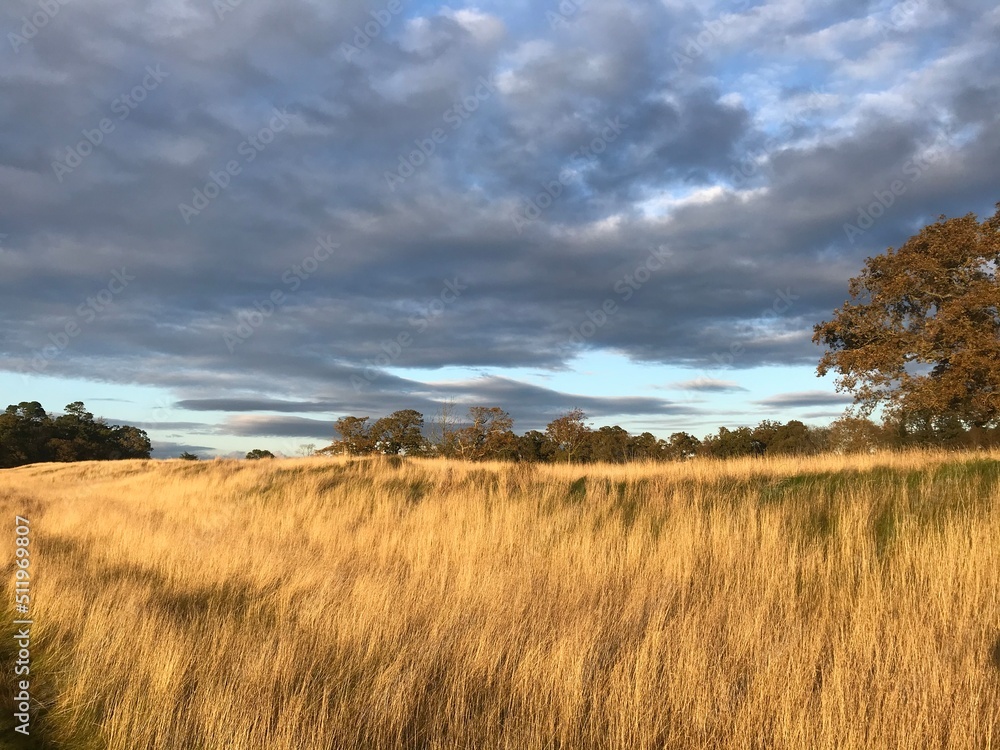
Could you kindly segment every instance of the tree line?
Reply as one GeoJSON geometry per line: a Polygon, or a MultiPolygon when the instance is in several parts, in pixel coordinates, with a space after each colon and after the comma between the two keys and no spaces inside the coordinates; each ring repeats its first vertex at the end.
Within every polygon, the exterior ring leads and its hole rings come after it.
{"type": "MultiPolygon", "coordinates": [[[[843,416],[827,427],[809,426],[795,419],[784,423],[766,419],[755,426],[723,427],[700,439],[687,432],[675,432],[663,440],[646,431],[635,436],[619,426],[591,427],[583,410],[574,409],[552,420],[543,431],[513,432],[514,419],[500,407],[471,406],[465,419],[459,420],[449,404],[427,425],[421,412],[405,409],[371,421],[370,417],[344,416],[333,424],[341,439],[314,453],[318,455],[382,455],[437,456],[475,461],[496,460],[524,462],[575,462],[684,461],[697,456],[720,459],[747,456],[866,452],[882,449],[939,446],[965,448],[1000,447],[1000,429],[966,425],[959,419],[915,422],[889,419],[878,425],[865,417],[843,416]]],[[[145,431],[129,425],[111,425],[87,412],[82,402],[69,403],[64,414],[52,417],[38,402],[20,402],[0,414],[0,469],[33,463],[150,458],[153,449],[145,431]]],[[[275,458],[269,450],[255,449],[246,454],[247,459],[275,458]]],[[[186,452],[181,459],[198,460],[198,456],[186,452]]]]}
{"type": "Polygon", "coordinates": [[[920,446],[985,447],[1000,444],[1000,431],[978,428],[969,431],[957,423],[949,434],[929,425],[917,430],[909,422],[891,421],[877,424],[863,417],[843,416],[828,427],[809,426],[795,419],[784,423],[766,419],[754,427],[721,428],[701,439],[687,432],[676,432],[663,440],[646,431],[635,436],[618,425],[593,428],[588,424],[585,412],[576,408],[549,422],[544,431],[532,430],[517,435],[510,414],[498,406],[472,406],[461,423],[447,406],[428,426],[422,413],[411,409],[397,411],[373,421],[368,416],[344,416],[333,424],[340,438],[316,453],[330,455],[387,455],[438,456],[476,461],[493,460],[537,462],[623,462],[651,460],[685,460],[699,456],[718,458],[771,455],[813,455],[825,452],[858,452],[920,446]]]}
{"type": "Polygon", "coordinates": [[[111,425],[87,411],[83,403],[78,401],[67,405],[64,414],[54,417],[46,412],[39,402],[33,401],[8,406],[0,416],[0,468],[8,468],[39,462],[67,462],[89,460],[107,460],[141,458],[150,458],[152,449],[148,436],[143,430],[127,425],[111,425]]]}

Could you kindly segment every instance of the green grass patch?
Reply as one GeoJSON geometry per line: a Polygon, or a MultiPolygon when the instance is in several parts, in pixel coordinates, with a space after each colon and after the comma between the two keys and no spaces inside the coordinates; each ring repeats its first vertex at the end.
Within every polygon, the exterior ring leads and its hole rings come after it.
{"type": "Polygon", "coordinates": [[[567,500],[571,503],[581,503],[586,499],[587,493],[587,477],[581,477],[571,482],[567,491],[567,500]]]}
{"type": "Polygon", "coordinates": [[[873,515],[872,532],[876,548],[876,554],[882,561],[886,558],[897,535],[899,522],[897,511],[894,504],[890,502],[880,508],[876,509],[873,515]]]}

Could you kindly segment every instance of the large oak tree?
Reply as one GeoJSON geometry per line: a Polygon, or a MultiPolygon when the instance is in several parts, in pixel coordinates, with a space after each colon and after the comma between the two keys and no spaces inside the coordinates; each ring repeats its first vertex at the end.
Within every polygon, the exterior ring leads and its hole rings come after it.
{"type": "Polygon", "coordinates": [[[996,273],[1000,257],[1000,202],[993,217],[980,222],[974,214],[938,221],[922,229],[898,249],[889,248],[885,254],[868,259],[860,275],[850,280],[850,299],[834,312],[832,320],[815,325],[813,341],[829,348],[819,361],[818,375],[837,372],[837,390],[851,392],[861,413],[868,415],[881,404],[887,415],[904,423],[935,423],[957,419],[968,426],[991,426],[1000,421],[1000,287],[996,273]]]}

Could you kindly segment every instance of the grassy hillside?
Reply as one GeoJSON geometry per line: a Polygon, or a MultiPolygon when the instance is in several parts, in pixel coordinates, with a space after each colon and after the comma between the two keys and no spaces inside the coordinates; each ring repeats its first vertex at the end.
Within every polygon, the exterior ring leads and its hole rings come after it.
{"type": "MultiPolygon", "coordinates": [[[[612,467],[477,465],[439,461],[310,459],[248,462],[132,462],[38,465],[0,472],[0,504],[7,532],[0,535],[0,557],[8,567],[6,603],[13,601],[14,514],[30,517],[33,543],[33,692],[43,705],[34,723],[46,747],[178,750],[446,748],[948,748],[1000,748],[1000,456],[907,455],[612,467]]],[[[14,619],[8,603],[0,628],[14,619]]]]}

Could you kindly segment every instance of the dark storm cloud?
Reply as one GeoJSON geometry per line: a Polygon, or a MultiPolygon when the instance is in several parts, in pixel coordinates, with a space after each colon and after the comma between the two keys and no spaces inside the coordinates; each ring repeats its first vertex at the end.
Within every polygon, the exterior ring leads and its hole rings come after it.
{"type": "MultiPolygon", "coordinates": [[[[812,11],[780,0],[749,7],[618,2],[583,6],[565,27],[550,28],[543,9],[486,3],[481,10],[420,7],[390,20],[364,50],[345,52],[378,3],[242,3],[221,15],[212,7],[148,2],[67,3],[32,39],[0,49],[0,339],[1,367],[34,375],[70,376],[166,387],[192,410],[381,413],[412,406],[430,413],[444,397],[501,403],[527,423],[579,405],[593,415],[681,415],[683,407],[656,399],[588,399],[499,378],[449,385],[420,384],[381,370],[441,366],[566,368],[583,349],[617,351],[637,361],[683,365],[700,371],[816,362],[810,328],[839,304],[865,257],[897,244],[938,214],[989,213],[1000,194],[995,165],[1000,162],[998,14],[991,3],[925,5],[884,29],[885,11],[840,1],[812,11]],[[847,231],[897,179],[907,188],[859,235],[847,231]],[[673,254],[655,270],[638,271],[661,245],[673,254]],[[814,89],[824,94],[802,114],[794,103],[814,89]],[[915,160],[936,147],[939,158],[914,171],[915,160]],[[135,277],[122,289],[108,291],[117,273],[135,277]]],[[[0,13],[0,31],[17,35],[35,3],[17,0],[0,13]]],[[[290,418],[271,427],[314,438],[320,427],[290,418]]]]}

